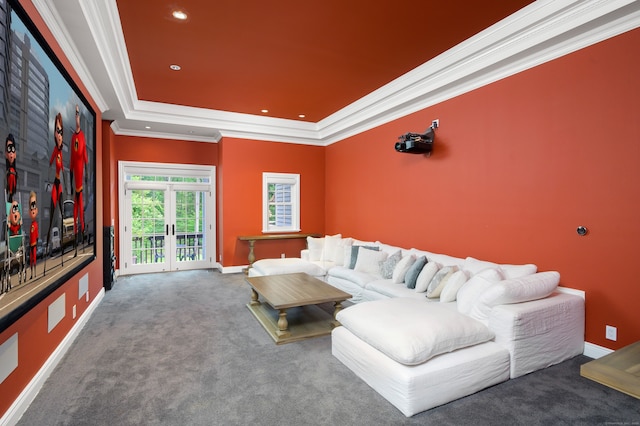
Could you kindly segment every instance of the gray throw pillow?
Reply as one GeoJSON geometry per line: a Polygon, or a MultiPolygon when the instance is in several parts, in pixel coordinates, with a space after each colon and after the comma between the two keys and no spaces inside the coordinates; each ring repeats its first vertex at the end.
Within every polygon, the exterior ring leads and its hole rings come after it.
{"type": "Polygon", "coordinates": [[[380,262],[380,275],[385,279],[391,279],[393,275],[393,272],[397,264],[402,258],[402,254],[400,250],[390,256],[384,261],[380,262]]]}
{"type": "Polygon", "coordinates": [[[351,248],[351,257],[350,262],[348,266],[350,269],[354,269],[357,261],[357,257],[359,248],[362,247],[373,250],[379,251],[379,247],[375,246],[363,246],[353,245],[351,248]]]}
{"type": "Polygon", "coordinates": [[[405,276],[405,281],[406,287],[411,289],[415,289],[417,279],[419,275],[423,268],[428,262],[426,256],[419,256],[413,264],[408,270],[405,276]]]}

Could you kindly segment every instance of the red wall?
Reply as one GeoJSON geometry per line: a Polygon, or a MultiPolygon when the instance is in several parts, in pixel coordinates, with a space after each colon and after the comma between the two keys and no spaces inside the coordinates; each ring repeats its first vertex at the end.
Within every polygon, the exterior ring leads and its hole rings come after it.
{"type": "MultiPolygon", "coordinates": [[[[218,240],[221,244],[222,264],[228,266],[248,264],[248,243],[236,239],[241,235],[262,235],[262,172],[296,173],[300,174],[301,198],[301,232],[306,233],[324,233],[325,180],[325,147],[283,143],[277,143],[240,139],[224,138],[220,145],[220,153],[218,221],[221,227],[218,240]]],[[[278,257],[284,252],[287,257],[299,256],[300,250],[306,246],[306,240],[279,240],[277,241],[260,241],[255,244],[256,259],[278,257]]]]}
{"type": "Polygon", "coordinates": [[[119,135],[114,135],[107,122],[102,124],[105,129],[105,147],[109,147],[110,158],[107,162],[110,166],[110,179],[105,186],[105,191],[108,186],[110,208],[105,208],[105,223],[114,223],[116,232],[115,241],[117,261],[117,267],[119,267],[119,236],[117,231],[119,226],[118,211],[118,189],[119,185],[118,178],[118,161],[127,161],[150,162],[178,164],[211,165],[218,166],[218,144],[214,143],[188,141],[119,135]]]}
{"type": "MultiPolygon", "coordinates": [[[[0,418],[4,415],[16,399],[43,366],[46,361],[60,344],[102,289],[103,285],[102,270],[102,233],[98,232],[96,237],[97,259],[79,272],[0,334],[0,345],[16,333],[18,333],[18,366],[0,385],[0,418]],[[50,333],[47,332],[48,306],[63,294],[65,294],[66,306],[65,316],[50,333]],[[88,274],[89,301],[84,298],[78,299],[78,280],[88,274]],[[72,318],[73,305],[76,305],[76,319],[72,318]]],[[[97,122],[101,121],[100,111],[50,33],[40,18],[30,1],[20,1],[52,49],[86,97],[96,113],[97,122]]],[[[101,146],[102,130],[99,125],[96,132],[96,211],[102,211],[102,151],[101,146]]],[[[102,226],[102,217],[98,216],[96,220],[96,226],[99,230],[102,226]]]]}
{"type": "Polygon", "coordinates": [[[640,56],[631,54],[640,46],[640,30],[635,30],[424,110],[326,148],[326,233],[341,232],[364,240],[379,240],[392,244],[507,263],[535,262],[541,270],[559,270],[561,285],[586,291],[586,341],[614,349],[640,340],[636,309],[640,293],[635,270],[640,232],[640,120],[640,56]],[[436,135],[434,152],[431,157],[396,153],[393,147],[398,136],[408,131],[423,132],[436,117],[441,120],[436,135]],[[605,324],[618,327],[618,342],[605,340],[605,324]],[[578,236],[575,229],[582,225],[590,229],[586,237],[578,236]]]}

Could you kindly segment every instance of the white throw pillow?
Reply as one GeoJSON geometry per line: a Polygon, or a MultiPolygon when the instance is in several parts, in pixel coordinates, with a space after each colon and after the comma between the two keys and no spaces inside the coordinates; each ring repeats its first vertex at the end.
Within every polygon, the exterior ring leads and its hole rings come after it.
{"type": "Polygon", "coordinates": [[[425,292],[427,289],[429,284],[433,278],[440,268],[440,266],[436,261],[429,260],[429,262],[424,266],[417,279],[415,289],[416,292],[425,292]]]}
{"type": "Polygon", "coordinates": [[[545,298],[555,291],[560,281],[560,274],[555,271],[547,271],[518,278],[504,280],[497,283],[482,294],[478,302],[491,307],[504,304],[520,303],[545,298]]]}
{"type": "Polygon", "coordinates": [[[309,261],[318,261],[322,260],[323,255],[325,238],[323,237],[319,238],[311,237],[307,237],[307,247],[309,251],[309,261]]]}
{"type": "Polygon", "coordinates": [[[489,316],[493,307],[504,304],[519,303],[543,298],[548,296],[557,288],[560,278],[560,274],[555,271],[547,271],[518,278],[499,281],[485,290],[482,294],[475,302],[469,314],[469,316],[488,325],[489,320],[489,316]]]}
{"type": "Polygon", "coordinates": [[[403,283],[405,278],[406,273],[411,266],[412,266],[416,259],[415,255],[410,254],[403,257],[398,263],[394,269],[392,277],[392,282],[398,284],[403,283]]]}
{"type": "Polygon", "coordinates": [[[336,266],[345,266],[345,252],[349,252],[349,262],[350,260],[351,248],[353,239],[349,237],[343,238],[339,241],[338,246],[336,249],[335,257],[336,256],[334,261],[336,266]]]}
{"type": "MultiPolygon", "coordinates": [[[[321,260],[335,262],[338,255],[338,250],[339,244],[342,239],[341,234],[337,234],[332,236],[325,236],[324,247],[323,252],[323,256],[321,260]]],[[[340,256],[342,256],[342,252],[340,252],[340,256]]]]}
{"type": "Polygon", "coordinates": [[[364,247],[359,247],[358,254],[354,270],[371,274],[381,277],[380,272],[380,268],[379,263],[385,260],[387,256],[387,253],[382,251],[369,249],[364,247]]]}
{"type": "Polygon", "coordinates": [[[445,286],[442,290],[440,296],[440,302],[446,303],[455,301],[459,290],[468,280],[468,275],[466,271],[462,270],[458,270],[449,278],[445,286]]]}
{"type": "Polygon", "coordinates": [[[502,279],[503,277],[497,269],[490,268],[479,272],[472,276],[458,291],[456,299],[457,299],[457,308],[459,312],[468,315],[471,311],[475,302],[482,294],[489,287],[502,279]]]}
{"type": "Polygon", "coordinates": [[[400,298],[391,298],[353,305],[339,312],[336,319],[353,334],[397,362],[407,365],[415,365],[420,364],[437,355],[489,341],[495,334],[484,325],[441,304],[429,303],[422,299],[400,298]]]}
{"type": "Polygon", "coordinates": [[[459,270],[458,266],[444,266],[439,270],[430,282],[427,289],[426,294],[427,298],[439,298],[442,290],[446,285],[449,279],[455,272],[459,270]]]}

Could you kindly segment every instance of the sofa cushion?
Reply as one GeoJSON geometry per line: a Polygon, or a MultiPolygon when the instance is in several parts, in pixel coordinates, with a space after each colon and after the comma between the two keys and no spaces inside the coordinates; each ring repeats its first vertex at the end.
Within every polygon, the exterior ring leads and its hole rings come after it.
{"type": "Polygon", "coordinates": [[[433,278],[440,268],[440,264],[435,261],[429,261],[422,269],[418,277],[416,282],[415,291],[421,293],[426,292],[429,284],[433,278]]]}
{"type": "Polygon", "coordinates": [[[451,256],[445,254],[435,253],[414,248],[409,251],[417,256],[425,255],[429,261],[434,261],[438,262],[441,266],[451,266],[455,265],[460,267],[464,264],[465,260],[464,258],[459,258],[451,256]]]}
{"type": "Polygon", "coordinates": [[[384,300],[372,301],[351,306],[339,312],[336,319],[346,328],[359,338],[397,362],[407,365],[415,365],[420,364],[437,355],[491,340],[495,336],[486,326],[440,303],[429,303],[423,300],[406,298],[391,298],[384,300]]]}
{"type": "Polygon", "coordinates": [[[325,275],[325,269],[312,262],[307,261],[299,258],[277,258],[273,259],[262,259],[254,262],[250,270],[252,276],[275,275],[303,272],[313,276],[320,277],[325,275]]]}
{"type": "Polygon", "coordinates": [[[463,269],[467,270],[471,276],[480,271],[490,268],[497,269],[501,271],[505,279],[516,278],[536,273],[537,271],[537,266],[533,264],[514,265],[512,264],[500,264],[476,259],[472,257],[467,257],[464,262],[463,269]]]}
{"type": "Polygon", "coordinates": [[[397,250],[396,252],[387,257],[384,261],[380,262],[380,274],[382,278],[386,279],[390,279],[392,278],[395,267],[402,257],[402,254],[400,250],[397,250]]]}
{"type": "Polygon", "coordinates": [[[488,324],[489,315],[493,307],[504,304],[509,304],[525,302],[544,298],[548,296],[557,288],[560,278],[560,274],[555,271],[547,271],[518,278],[505,280],[497,282],[487,288],[475,302],[469,314],[473,318],[488,324]]]}
{"type": "Polygon", "coordinates": [[[360,287],[364,287],[368,283],[380,279],[380,276],[377,274],[371,274],[364,272],[356,271],[343,266],[337,266],[330,269],[328,273],[331,276],[352,282],[360,287]]]}
{"type": "Polygon", "coordinates": [[[407,271],[405,275],[405,279],[404,279],[406,287],[410,289],[415,289],[417,279],[420,273],[427,262],[427,258],[424,256],[419,256],[416,260],[407,271]]]}
{"type": "Polygon", "coordinates": [[[355,271],[363,272],[375,275],[380,276],[380,262],[383,262],[387,258],[387,253],[382,251],[377,250],[373,250],[365,247],[359,247],[358,252],[357,259],[354,268],[355,271]]]}
{"type": "Polygon", "coordinates": [[[408,297],[428,301],[425,297],[423,293],[418,293],[413,290],[406,287],[406,286],[393,283],[391,279],[381,279],[373,281],[366,284],[365,289],[368,293],[374,292],[382,296],[377,299],[389,298],[408,297]]]}
{"type": "Polygon", "coordinates": [[[455,272],[459,270],[458,266],[452,265],[454,266],[444,266],[438,271],[430,282],[427,289],[426,294],[427,298],[439,298],[442,290],[446,285],[449,279],[455,272]]]}
{"type": "Polygon", "coordinates": [[[412,266],[416,259],[415,255],[410,254],[405,256],[399,261],[394,270],[392,277],[392,281],[397,284],[403,283],[408,269],[412,266]]]}
{"type": "Polygon", "coordinates": [[[446,303],[455,301],[459,290],[468,280],[468,273],[463,270],[458,270],[447,280],[446,284],[442,290],[440,296],[440,302],[446,303]]]}

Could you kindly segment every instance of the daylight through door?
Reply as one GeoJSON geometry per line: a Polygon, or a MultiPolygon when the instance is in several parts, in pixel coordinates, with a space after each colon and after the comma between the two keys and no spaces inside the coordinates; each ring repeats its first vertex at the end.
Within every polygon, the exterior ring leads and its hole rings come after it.
{"type": "Polygon", "coordinates": [[[120,259],[120,275],[139,273],[209,268],[213,267],[215,259],[214,225],[215,221],[214,198],[214,167],[163,165],[144,163],[131,163],[123,162],[119,165],[121,178],[124,183],[121,190],[120,259]]]}

